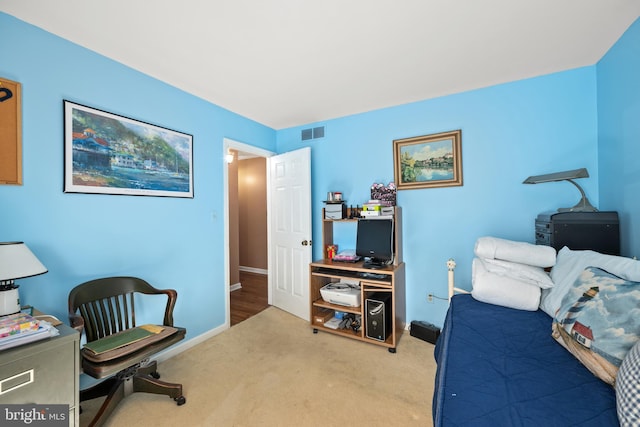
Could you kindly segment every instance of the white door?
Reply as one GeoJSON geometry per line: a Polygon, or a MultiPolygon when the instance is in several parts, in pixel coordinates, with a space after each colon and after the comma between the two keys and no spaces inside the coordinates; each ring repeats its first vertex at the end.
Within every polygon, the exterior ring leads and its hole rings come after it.
{"type": "Polygon", "coordinates": [[[309,300],[309,264],[312,258],[311,235],[311,196],[310,149],[309,147],[275,156],[269,158],[270,204],[270,223],[271,227],[270,248],[271,302],[277,307],[308,321],[310,317],[309,300]]]}

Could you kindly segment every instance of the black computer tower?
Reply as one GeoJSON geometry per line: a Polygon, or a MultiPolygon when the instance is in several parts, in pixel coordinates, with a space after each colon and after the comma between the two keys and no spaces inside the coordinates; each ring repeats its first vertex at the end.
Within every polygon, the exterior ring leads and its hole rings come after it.
{"type": "Polygon", "coordinates": [[[373,294],[365,300],[365,331],[368,338],[384,342],[391,333],[392,325],[391,292],[378,292],[373,294]]]}
{"type": "Polygon", "coordinates": [[[566,246],[573,250],[593,250],[601,253],[613,255],[620,255],[619,221],[617,212],[601,212],[550,212],[539,214],[535,222],[535,230],[536,244],[552,246],[558,251],[566,246]]]}

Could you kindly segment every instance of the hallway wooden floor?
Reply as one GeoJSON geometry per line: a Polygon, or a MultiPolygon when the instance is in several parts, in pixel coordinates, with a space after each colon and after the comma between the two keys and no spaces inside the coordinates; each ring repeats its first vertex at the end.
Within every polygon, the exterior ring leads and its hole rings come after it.
{"type": "Polygon", "coordinates": [[[268,307],[268,292],[267,275],[240,271],[240,281],[242,288],[230,293],[230,321],[232,326],[241,322],[260,312],[268,307]]]}

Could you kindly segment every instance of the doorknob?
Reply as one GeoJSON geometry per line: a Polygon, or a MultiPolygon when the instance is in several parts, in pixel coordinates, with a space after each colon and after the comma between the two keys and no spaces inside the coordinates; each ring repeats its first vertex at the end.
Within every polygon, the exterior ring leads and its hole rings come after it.
{"type": "Polygon", "coordinates": [[[303,240],[301,243],[303,246],[311,246],[312,242],[312,241],[303,240]]]}

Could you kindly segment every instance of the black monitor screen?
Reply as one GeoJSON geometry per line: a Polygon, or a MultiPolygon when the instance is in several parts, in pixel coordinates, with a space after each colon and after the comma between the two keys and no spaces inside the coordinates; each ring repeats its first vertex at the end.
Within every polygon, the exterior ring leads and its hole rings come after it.
{"type": "Polygon", "coordinates": [[[391,263],[393,261],[394,233],[393,219],[387,218],[383,219],[365,218],[358,220],[356,248],[356,255],[365,257],[365,267],[374,268],[379,268],[391,263]]]}

